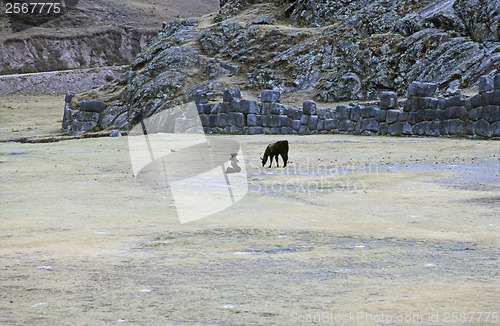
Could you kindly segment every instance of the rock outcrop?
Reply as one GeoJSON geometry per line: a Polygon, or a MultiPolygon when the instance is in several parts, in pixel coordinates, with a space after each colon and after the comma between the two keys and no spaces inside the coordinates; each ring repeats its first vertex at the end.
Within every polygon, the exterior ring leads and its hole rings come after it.
{"type": "MultiPolygon", "coordinates": [[[[285,100],[289,94],[305,91],[317,102],[354,101],[371,101],[379,99],[386,92],[393,92],[398,96],[407,96],[408,86],[413,82],[426,82],[435,84],[437,95],[458,94],[461,89],[477,86],[481,76],[493,76],[500,68],[500,47],[498,33],[498,0],[479,0],[383,1],[278,0],[270,1],[248,0],[229,0],[221,2],[221,10],[214,20],[207,23],[208,18],[182,20],[165,24],[161,33],[154,37],[130,65],[130,72],[99,89],[79,94],[68,104],[71,110],[78,110],[82,100],[100,100],[108,105],[94,128],[103,129],[113,127],[128,129],[143,119],[162,111],[201,97],[207,106],[211,100],[220,99],[226,86],[238,85],[244,93],[257,97],[263,89],[277,90],[285,100]]],[[[310,129],[315,124],[314,119],[304,125],[310,129]]],[[[342,125],[350,128],[353,120],[342,125]]],[[[279,110],[267,106],[264,110],[279,110]]]]}

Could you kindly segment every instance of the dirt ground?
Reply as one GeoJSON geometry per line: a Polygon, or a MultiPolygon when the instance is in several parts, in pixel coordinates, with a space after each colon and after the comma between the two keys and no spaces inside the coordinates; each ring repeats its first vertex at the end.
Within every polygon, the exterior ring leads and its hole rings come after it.
{"type": "Polygon", "coordinates": [[[500,152],[499,142],[452,138],[410,138],[337,135],[287,136],[209,136],[237,140],[241,145],[248,175],[248,194],[229,209],[191,223],[180,224],[170,190],[135,181],[132,170],[127,137],[83,139],[41,144],[26,144],[4,141],[25,136],[59,134],[64,96],[39,94],[27,96],[0,96],[0,224],[0,325],[101,325],[105,324],[156,325],[292,325],[296,324],[415,325],[498,325],[500,294],[499,274],[500,152]],[[290,142],[290,161],[287,168],[261,168],[259,158],[268,143],[283,138],[290,142]]]}

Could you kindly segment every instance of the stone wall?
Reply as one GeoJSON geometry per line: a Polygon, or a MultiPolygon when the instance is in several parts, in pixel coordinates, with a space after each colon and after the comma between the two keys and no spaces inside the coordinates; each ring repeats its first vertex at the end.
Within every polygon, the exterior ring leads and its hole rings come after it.
{"type": "Polygon", "coordinates": [[[224,91],[222,103],[209,103],[209,94],[199,90],[194,97],[205,133],[260,134],[264,133],[279,134],[321,134],[325,133],[346,134],[408,136],[447,136],[460,135],[472,137],[491,138],[500,137],[500,73],[493,77],[481,76],[478,95],[468,98],[462,94],[440,99],[436,97],[437,85],[432,83],[413,82],[408,88],[406,101],[399,103],[395,92],[383,92],[379,101],[369,105],[356,104],[340,105],[334,109],[318,108],[313,100],[304,100],[302,109],[286,106],[280,103],[281,97],[280,91],[264,90],[260,95],[261,102],[242,99],[239,88],[228,88],[224,91]]]}

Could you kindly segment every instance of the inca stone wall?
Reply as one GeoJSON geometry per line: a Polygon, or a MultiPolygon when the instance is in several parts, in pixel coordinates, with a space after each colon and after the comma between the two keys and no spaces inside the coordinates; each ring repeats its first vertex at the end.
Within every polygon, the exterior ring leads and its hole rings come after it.
{"type": "MultiPolygon", "coordinates": [[[[496,74],[493,78],[489,76],[482,76],[479,83],[478,94],[468,98],[463,95],[441,98],[435,97],[437,85],[433,83],[413,82],[407,90],[407,100],[399,103],[395,92],[382,92],[380,101],[367,105],[353,103],[346,105],[338,105],[336,109],[318,108],[313,100],[305,100],[301,109],[287,106],[280,103],[282,95],[277,90],[263,90],[260,96],[260,102],[242,99],[240,88],[225,88],[223,95],[223,101],[219,103],[210,103],[210,93],[199,90],[192,95],[205,133],[256,134],[268,133],[275,134],[323,134],[327,133],[344,134],[407,136],[453,136],[458,135],[485,138],[500,138],[500,74],[496,74]]],[[[105,103],[93,100],[81,101],[79,110],[71,110],[69,104],[74,94],[69,92],[66,97],[66,104],[63,119],[63,129],[70,134],[78,134],[95,128],[99,129],[109,124],[102,112],[107,108],[105,103]]]]}
{"type": "Polygon", "coordinates": [[[281,97],[279,91],[265,90],[261,93],[261,102],[242,99],[239,88],[229,88],[225,90],[222,103],[208,103],[208,94],[200,91],[194,96],[205,133],[266,134],[313,134],[332,133],[345,134],[409,136],[448,136],[459,135],[485,138],[500,137],[500,73],[494,77],[482,76],[479,87],[479,93],[470,98],[461,95],[445,98],[435,98],[437,85],[432,83],[413,82],[409,87],[406,101],[399,104],[395,92],[383,92],[379,101],[369,105],[356,104],[340,105],[334,109],[318,108],[313,100],[304,101],[302,109],[286,106],[280,103],[281,97]]]}

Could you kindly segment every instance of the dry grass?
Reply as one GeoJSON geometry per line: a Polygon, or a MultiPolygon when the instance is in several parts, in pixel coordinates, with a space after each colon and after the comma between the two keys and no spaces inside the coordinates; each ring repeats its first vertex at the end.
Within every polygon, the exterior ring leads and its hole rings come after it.
{"type": "MultiPolygon", "coordinates": [[[[287,325],[300,315],[307,319],[316,316],[362,313],[364,317],[427,315],[439,313],[442,325],[447,312],[498,311],[499,179],[498,143],[493,141],[474,141],[465,139],[368,137],[334,135],[286,136],[290,143],[289,170],[259,167],[259,157],[268,143],[285,136],[254,136],[215,136],[233,138],[241,144],[245,156],[250,190],[244,198],[231,208],[193,223],[180,225],[169,189],[157,189],[133,179],[126,137],[75,140],[46,144],[0,143],[0,259],[2,287],[0,314],[0,324],[31,325],[113,324],[118,323],[176,325],[180,324],[287,325]]],[[[1,96],[0,127],[2,139],[14,138],[39,123],[37,133],[56,132],[63,106],[50,95],[36,98],[1,96]],[[39,106],[38,114],[28,114],[39,106]]],[[[357,324],[403,325],[419,323],[371,322],[362,319],[357,324]]],[[[473,324],[488,324],[476,315],[473,324]]]]}

